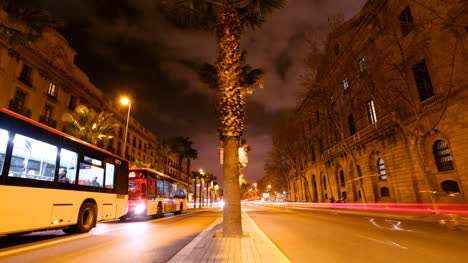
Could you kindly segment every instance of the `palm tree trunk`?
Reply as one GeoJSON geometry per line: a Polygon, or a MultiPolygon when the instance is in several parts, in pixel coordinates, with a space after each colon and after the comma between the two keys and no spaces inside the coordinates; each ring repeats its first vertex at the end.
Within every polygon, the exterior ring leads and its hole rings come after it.
{"type": "Polygon", "coordinates": [[[241,29],[241,24],[238,12],[230,6],[226,6],[219,14],[216,27],[217,47],[217,57],[216,64],[219,82],[219,89],[217,101],[217,113],[220,124],[218,130],[223,143],[224,154],[223,167],[223,174],[225,186],[225,190],[224,195],[225,203],[223,211],[223,236],[228,237],[242,236],[241,211],[240,200],[239,177],[239,162],[238,149],[239,139],[243,132],[244,128],[244,103],[241,96],[240,82],[239,75],[241,71],[240,66],[241,56],[240,43],[241,29]]]}

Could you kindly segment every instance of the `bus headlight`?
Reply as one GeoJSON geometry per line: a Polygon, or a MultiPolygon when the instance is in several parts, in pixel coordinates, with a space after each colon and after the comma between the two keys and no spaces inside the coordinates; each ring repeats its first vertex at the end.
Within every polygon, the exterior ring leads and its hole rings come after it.
{"type": "Polygon", "coordinates": [[[135,208],[135,214],[140,214],[144,212],[146,208],[145,204],[138,204],[135,208]]]}

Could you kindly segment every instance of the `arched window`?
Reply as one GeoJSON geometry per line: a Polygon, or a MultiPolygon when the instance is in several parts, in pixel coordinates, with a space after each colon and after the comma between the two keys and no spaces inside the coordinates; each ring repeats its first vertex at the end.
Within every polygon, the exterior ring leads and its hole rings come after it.
{"type": "Polygon", "coordinates": [[[345,179],[343,170],[340,170],[340,180],[341,186],[345,186],[345,179]]]}
{"type": "Polygon", "coordinates": [[[388,188],[387,187],[383,187],[380,189],[380,193],[381,197],[383,197],[390,196],[390,192],[388,188]]]}
{"type": "Polygon", "coordinates": [[[379,158],[377,161],[377,167],[380,181],[381,180],[387,180],[387,176],[386,171],[385,164],[383,160],[384,159],[379,158]]]}
{"type": "Polygon", "coordinates": [[[453,170],[453,163],[450,151],[448,146],[446,142],[441,140],[439,140],[434,143],[433,147],[433,151],[436,163],[437,166],[439,171],[446,171],[453,170]]]}
{"type": "Polygon", "coordinates": [[[362,177],[362,174],[360,165],[357,165],[356,168],[357,168],[357,172],[359,177],[362,177]]]}
{"type": "Polygon", "coordinates": [[[327,189],[326,178],[327,177],[323,176],[323,186],[325,190],[327,189]]]}
{"type": "Polygon", "coordinates": [[[460,192],[459,187],[457,182],[450,180],[446,180],[441,183],[442,189],[444,192],[449,193],[458,193],[460,192]]]}

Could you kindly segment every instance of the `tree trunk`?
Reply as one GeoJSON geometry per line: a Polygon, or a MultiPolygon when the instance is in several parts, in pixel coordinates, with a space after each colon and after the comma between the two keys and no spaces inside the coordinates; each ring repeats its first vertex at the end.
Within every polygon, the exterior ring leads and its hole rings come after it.
{"type": "Polygon", "coordinates": [[[194,183],[194,191],[193,208],[196,208],[197,194],[197,181],[195,178],[194,183]]]}
{"type": "Polygon", "coordinates": [[[223,236],[242,236],[241,214],[240,197],[238,165],[238,142],[237,138],[226,138],[224,144],[224,165],[223,169],[225,189],[224,195],[223,224],[223,236]]]}
{"type": "Polygon", "coordinates": [[[219,122],[219,126],[218,130],[223,143],[224,154],[223,167],[223,174],[225,187],[224,196],[223,223],[223,236],[228,237],[242,236],[242,232],[239,180],[239,161],[238,150],[239,138],[243,135],[245,117],[244,112],[244,103],[242,99],[241,94],[239,74],[241,73],[240,64],[241,55],[240,46],[241,24],[239,13],[235,9],[230,6],[225,6],[223,10],[219,13],[216,26],[217,48],[217,54],[216,65],[219,83],[219,89],[217,99],[217,107],[216,109],[219,122]]]}

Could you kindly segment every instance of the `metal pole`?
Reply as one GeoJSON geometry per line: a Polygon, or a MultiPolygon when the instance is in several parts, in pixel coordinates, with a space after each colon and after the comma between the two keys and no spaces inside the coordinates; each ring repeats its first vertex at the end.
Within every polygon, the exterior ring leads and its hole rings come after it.
{"type": "Polygon", "coordinates": [[[123,157],[126,158],[126,147],[128,132],[129,121],[131,108],[131,103],[129,99],[128,110],[127,119],[124,140],[123,153],[123,157]]]}

